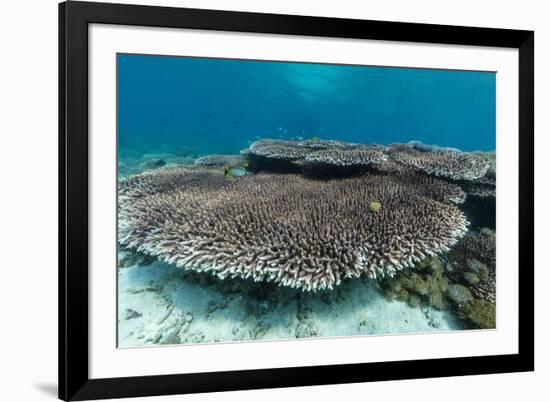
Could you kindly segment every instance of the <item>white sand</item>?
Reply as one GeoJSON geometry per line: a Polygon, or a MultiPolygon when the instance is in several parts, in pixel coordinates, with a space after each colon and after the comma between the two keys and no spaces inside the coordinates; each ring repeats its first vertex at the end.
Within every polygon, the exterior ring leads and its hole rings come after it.
{"type": "Polygon", "coordinates": [[[374,281],[363,279],[348,281],[332,291],[321,294],[306,294],[294,290],[240,280],[218,280],[206,274],[191,274],[161,262],[154,262],[148,265],[135,265],[119,269],[119,347],[131,347],[155,344],[179,344],[203,342],[227,342],[244,340],[277,339],[316,336],[347,336],[442,331],[462,329],[460,322],[449,313],[435,310],[429,307],[411,307],[402,301],[391,301],[385,298],[374,281]]]}

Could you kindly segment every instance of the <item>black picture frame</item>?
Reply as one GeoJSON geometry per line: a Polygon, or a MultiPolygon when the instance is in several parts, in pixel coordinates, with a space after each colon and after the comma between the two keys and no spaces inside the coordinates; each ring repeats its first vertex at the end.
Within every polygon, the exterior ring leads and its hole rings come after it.
{"type": "Polygon", "coordinates": [[[468,27],[253,13],[70,1],[59,5],[59,398],[65,400],[82,400],[282,387],[512,372],[534,371],[534,79],[534,31],[468,27]],[[519,341],[518,354],[319,366],[116,378],[90,379],[88,373],[88,256],[88,27],[90,23],[263,33],[399,41],[514,48],[519,50],[519,262],[519,341]]]}

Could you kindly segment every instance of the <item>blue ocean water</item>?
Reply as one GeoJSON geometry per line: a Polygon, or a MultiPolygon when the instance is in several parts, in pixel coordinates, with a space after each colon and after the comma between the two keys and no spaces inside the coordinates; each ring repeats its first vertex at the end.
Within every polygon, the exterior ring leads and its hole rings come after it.
{"type": "Polygon", "coordinates": [[[386,144],[413,140],[471,151],[475,150],[490,151],[496,149],[496,73],[402,68],[315,64],[119,54],[118,59],[118,127],[120,151],[130,150],[147,153],[162,149],[192,149],[200,154],[219,153],[237,153],[258,138],[309,138],[334,139],[353,142],[386,144]]]}

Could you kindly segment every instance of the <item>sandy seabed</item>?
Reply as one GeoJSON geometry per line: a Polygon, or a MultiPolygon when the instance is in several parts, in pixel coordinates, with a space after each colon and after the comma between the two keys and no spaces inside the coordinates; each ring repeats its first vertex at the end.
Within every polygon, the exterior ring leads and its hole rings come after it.
{"type": "Polygon", "coordinates": [[[161,262],[138,258],[137,262],[118,266],[118,346],[122,348],[160,344],[179,344],[292,339],[296,338],[349,336],[449,331],[463,329],[462,323],[448,311],[439,311],[427,306],[411,307],[407,303],[386,298],[376,282],[368,279],[348,280],[333,290],[319,293],[305,293],[291,289],[239,279],[231,280],[220,280],[204,273],[189,272],[161,262]]]}

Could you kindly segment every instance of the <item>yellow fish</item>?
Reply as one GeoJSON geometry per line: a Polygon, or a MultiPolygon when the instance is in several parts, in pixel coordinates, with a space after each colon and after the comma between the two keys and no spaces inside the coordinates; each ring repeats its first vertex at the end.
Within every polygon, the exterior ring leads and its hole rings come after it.
{"type": "Polygon", "coordinates": [[[245,166],[236,166],[232,167],[229,167],[224,169],[224,177],[228,180],[235,180],[235,179],[246,175],[247,171],[245,166]]]}
{"type": "Polygon", "coordinates": [[[382,204],[381,203],[377,201],[372,201],[374,202],[370,202],[368,206],[369,211],[374,212],[379,212],[382,206],[382,204]]]}

